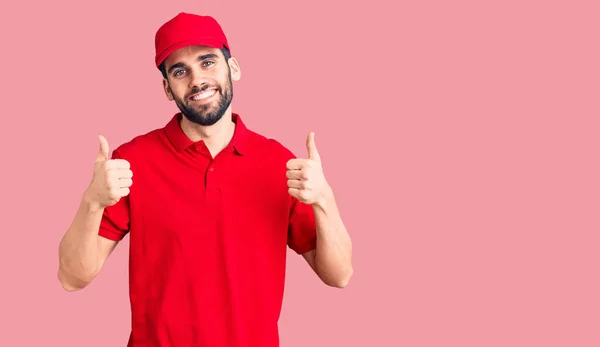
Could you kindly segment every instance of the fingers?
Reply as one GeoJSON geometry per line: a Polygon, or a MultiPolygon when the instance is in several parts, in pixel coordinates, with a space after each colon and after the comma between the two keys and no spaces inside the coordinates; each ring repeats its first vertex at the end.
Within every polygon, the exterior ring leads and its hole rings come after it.
{"type": "Polygon", "coordinates": [[[320,161],[320,157],[318,152],[316,146],[314,139],[314,132],[310,132],[307,137],[307,141],[306,142],[308,154],[309,158],[318,161],[320,161]]]}
{"type": "Polygon", "coordinates": [[[111,186],[108,190],[106,198],[108,202],[108,206],[116,203],[122,198],[130,194],[130,188],[128,187],[124,187],[111,186]]]}
{"type": "MultiPolygon", "coordinates": [[[[118,177],[123,178],[132,178],[133,176],[133,171],[129,169],[118,169],[118,174],[117,172],[118,177]]],[[[115,171],[117,171],[116,169],[115,171]]]]}
{"type": "Polygon", "coordinates": [[[119,187],[122,188],[128,188],[132,186],[133,182],[131,178],[123,178],[119,179],[119,187]]]}
{"type": "Polygon", "coordinates": [[[130,188],[133,182],[130,178],[126,178],[122,179],[115,180],[113,184],[109,184],[108,199],[115,203],[124,197],[130,194],[130,188]]]}
{"type": "Polygon", "coordinates": [[[302,168],[305,160],[303,159],[290,159],[286,164],[286,168],[289,170],[298,170],[302,168]]]}
{"type": "Polygon", "coordinates": [[[121,159],[114,159],[106,161],[105,166],[106,170],[117,169],[130,169],[130,164],[127,160],[121,159]]]}
{"type": "Polygon", "coordinates": [[[314,163],[310,160],[298,158],[294,158],[296,159],[290,159],[286,164],[287,169],[290,170],[300,170],[304,168],[308,168],[313,167],[314,163]]]}
{"type": "Polygon", "coordinates": [[[98,135],[99,142],[100,146],[99,147],[99,151],[96,158],[96,162],[104,161],[109,160],[109,146],[107,141],[105,137],[101,135],[98,135]]]}
{"type": "Polygon", "coordinates": [[[302,200],[302,192],[300,189],[294,188],[289,188],[288,191],[291,196],[299,200],[302,200]]]}
{"type": "Polygon", "coordinates": [[[290,188],[289,187],[288,190],[289,194],[293,197],[297,199],[301,202],[306,203],[309,201],[310,196],[310,192],[304,189],[290,188]]]}
{"type": "Polygon", "coordinates": [[[105,207],[114,205],[124,197],[130,194],[130,188],[133,184],[133,173],[129,161],[122,159],[110,159],[109,154],[109,149],[107,140],[102,135],[98,135],[100,145],[94,166],[94,173],[92,181],[89,188],[89,196],[93,196],[100,206],[105,207]]]}
{"type": "Polygon", "coordinates": [[[130,189],[128,188],[120,188],[117,193],[119,197],[120,198],[126,196],[130,194],[130,189]]]}
{"type": "Polygon", "coordinates": [[[307,181],[293,179],[289,179],[287,182],[287,184],[289,188],[300,189],[307,189],[308,187],[307,185],[307,181]]]}
{"type": "Polygon", "coordinates": [[[307,173],[303,170],[287,170],[286,173],[286,177],[289,179],[294,179],[298,180],[307,179],[306,174],[307,173]]]}
{"type": "Polygon", "coordinates": [[[106,172],[106,174],[110,181],[115,181],[121,179],[129,178],[129,179],[133,177],[133,173],[131,170],[125,169],[111,169],[106,172]]]}

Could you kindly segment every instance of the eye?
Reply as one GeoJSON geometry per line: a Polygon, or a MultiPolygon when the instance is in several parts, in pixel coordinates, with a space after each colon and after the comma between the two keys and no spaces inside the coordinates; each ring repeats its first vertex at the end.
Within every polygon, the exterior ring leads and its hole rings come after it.
{"type": "Polygon", "coordinates": [[[174,76],[178,77],[181,76],[182,73],[186,71],[182,69],[178,70],[177,69],[174,73],[174,76]]]}
{"type": "Polygon", "coordinates": [[[207,67],[211,65],[214,65],[214,62],[212,61],[206,61],[201,64],[205,67],[207,67]]]}

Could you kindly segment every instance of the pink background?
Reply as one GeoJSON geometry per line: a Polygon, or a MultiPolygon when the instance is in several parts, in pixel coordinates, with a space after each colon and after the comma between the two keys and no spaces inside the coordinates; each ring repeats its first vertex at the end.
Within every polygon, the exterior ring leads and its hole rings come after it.
{"type": "Polygon", "coordinates": [[[315,130],[316,142],[354,244],[355,275],[346,290],[330,289],[320,282],[302,259],[290,253],[288,281],[280,325],[282,347],[319,346],[600,346],[600,194],[598,149],[600,145],[599,9],[596,1],[423,1],[401,2],[374,0],[352,4],[347,1],[96,1],[3,1],[0,9],[2,150],[1,249],[0,346],[125,346],[130,329],[127,284],[127,241],[120,245],[94,283],[82,292],[65,293],[56,278],[58,242],[68,227],[91,176],[99,132],[107,137],[112,149],[136,135],[164,125],[178,109],[163,96],[160,74],[153,65],[154,34],[159,25],[181,11],[212,15],[221,22],[242,68],[242,80],[234,86],[234,107],[251,129],[279,140],[299,155],[306,155],[305,136],[315,130]]]}

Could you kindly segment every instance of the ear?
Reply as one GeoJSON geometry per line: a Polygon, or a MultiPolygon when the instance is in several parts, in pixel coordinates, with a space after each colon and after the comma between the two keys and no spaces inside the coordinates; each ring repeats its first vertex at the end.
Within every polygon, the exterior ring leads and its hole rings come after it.
{"type": "Polygon", "coordinates": [[[169,101],[173,101],[174,100],[172,92],[169,86],[169,83],[167,79],[163,78],[163,87],[166,95],[169,101]]]}
{"type": "Polygon", "coordinates": [[[239,81],[241,77],[241,70],[238,62],[235,57],[231,57],[228,61],[228,63],[230,67],[231,73],[231,77],[233,81],[239,81]]]}

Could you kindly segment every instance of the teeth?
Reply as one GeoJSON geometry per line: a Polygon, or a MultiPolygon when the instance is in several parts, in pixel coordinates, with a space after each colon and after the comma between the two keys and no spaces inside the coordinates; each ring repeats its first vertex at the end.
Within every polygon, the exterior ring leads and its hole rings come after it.
{"type": "Polygon", "coordinates": [[[196,95],[192,97],[192,100],[198,101],[199,100],[205,99],[213,95],[217,91],[213,90],[210,90],[196,95]]]}

